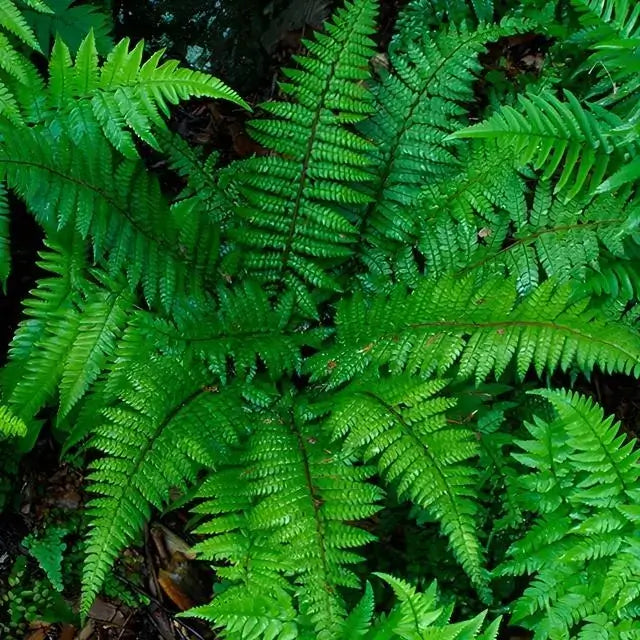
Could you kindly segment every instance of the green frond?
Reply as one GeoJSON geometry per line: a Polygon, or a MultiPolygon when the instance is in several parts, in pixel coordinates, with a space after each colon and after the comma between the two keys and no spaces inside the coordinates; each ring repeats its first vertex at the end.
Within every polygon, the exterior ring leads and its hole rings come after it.
{"type": "Polygon", "coordinates": [[[179,67],[178,61],[170,60],[160,64],[163,52],[159,51],[143,63],[143,41],[131,49],[129,39],[124,39],[113,48],[102,65],[99,61],[94,35],[91,31],[79,46],[76,58],[72,61],[67,45],[58,38],[54,44],[49,66],[49,90],[52,107],[68,111],[70,120],[82,120],[83,128],[102,129],[107,139],[127,158],[138,158],[132,133],[152,147],[160,149],[152,130],[166,128],[163,116],[169,116],[169,106],[192,97],[205,97],[228,100],[246,107],[246,103],[233,91],[216,78],[204,73],[179,67]]]}
{"type": "MultiPolygon", "coordinates": [[[[629,241],[634,238],[639,221],[640,208],[637,200],[629,198],[626,192],[613,195],[578,198],[568,201],[553,195],[546,182],[538,183],[531,208],[527,207],[517,181],[504,183],[507,193],[498,193],[490,200],[477,199],[470,193],[476,212],[461,212],[462,220],[451,220],[451,214],[444,209],[448,200],[444,197],[435,217],[423,221],[419,247],[425,258],[427,272],[433,275],[445,274],[452,270],[467,271],[483,268],[502,269],[516,277],[518,291],[524,295],[536,288],[544,278],[554,278],[559,282],[573,282],[578,290],[583,282],[594,279],[591,274],[599,272],[614,258],[616,267],[624,268],[625,261],[634,253],[629,241]]],[[[464,206],[463,198],[456,198],[459,206],[464,206]]],[[[585,284],[583,288],[589,291],[591,286],[585,284]]]]}
{"type": "Polygon", "coordinates": [[[632,97],[640,87],[637,72],[640,67],[640,14],[635,3],[624,0],[571,0],[580,15],[580,20],[584,27],[583,33],[578,34],[592,53],[582,65],[581,71],[596,75],[597,81],[590,80],[592,85],[590,93],[594,98],[599,98],[602,104],[615,104],[632,97]]]}
{"type": "Polygon", "coordinates": [[[407,45],[406,51],[390,57],[391,69],[376,90],[376,115],[361,125],[361,131],[376,144],[371,156],[375,167],[374,181],[366,190],[371,190],[371,200],[362,215],[361,233],[367,242],[378,248],[390,242],[392,247],[405,244],[419,222],[414,206],[425,186],[459,173],[462,168],[456,151],[461,146],[449,137],[461,127],[466,113],[461,105],[473,101],[474,84],[482,68],[478,58],[488,43],[526,28],[522,23],[506,21],[501,25],[482,26],[473,30],[452,26],[433,36],[426,34],[407,45]]]}
{"type": "Polygon", "coordinates": [[[8,406],[0,405],[0,435],[3,438],[24,436],[27,432],[27,428],[23,420],[13,414],[8,406]]]}
{"type": "Polygon", "coordinates": [[[82,275],[85,266],[85,246],[77,241],[61,245],[51,240],[49,244],[49,251],[41,252],[39,266],[51,275],[38,281],[36,287],[24,303],[26,318],[21,321],[9,349],[9,362],[2,372],[2,386],[5,399],[19,417],[28,423],[54,394],[62,373],[64,362],[77,334],[79,316],[77,304],[81,302],[81,293],[87,282],[82,275]]]}
{"type": "MultiPolygon", "coordinates": [[[[234,583],[226,592],[229,598],[247,598],[258,593],[271,598],[270,609],[277,608],[281,625],[290,620],[289,604],[285,606],[295,586],[300,611],[311,623],[317,638],[334,638],[341,628],[346,613],[340,587],[359,587],[359,581],[349,567],[361,559],[353,550],[371,540],[371,533],[347,524],[374,515],[381,492],[375,485],[365,482],[372,473],[371,468],[353,465],[349,458],[334,450],[319,431],[316,424],[307,422],[305,406],[301,403],[289,408],[287,400],[277,410],[252,417],[255,425],[244,453],[237,461],[241,469],[215,474],[204,488],[209,501],[197,510],[215,516],[197,531],[212,537],[196,547],[205,557],[217,562],[227,561],[216,571],[234,583]],[[245,482],[239,484],[239,473],[245,482]]],[[[206,610],[214,617],[220,607],[227,607],[226,600],[218,606],[215,602],[206,610]]],[[[248,624],[242,608],[233,628],[248,624]]],[[[223,624],[222,620],[215,618],[215,624],[223,624]]]]}
{"type": "MultiPolygon", "coordinates": [[[[195,295],[199,295],[212,267],[208,252],[201,256],[197,253],[206,239],[188,234],[193,225],[186,225],[188,212],[180,212],[183,229],[178,226],[179,217],[174,218],[156,177],[145,169],[141,161],[121,159],[103,139],[90,146],[82,142],[86,121],[71,124],[70,137],[64,134],[54,137],[49,130],[21,130],[3,131],[6,143],[0,147],[0,173],[4,172],[8,185],[22,197],[41,225],[50,233],[58,229],[74,229],[84,238],[91,237],[95,259],[107,264],[109,272],[115,275],[124,271],[132,288],[141,283],[146,298],[150,305],[157,302],[170,308],[178,290],[190,290],[195,295]]],[[[91,130],[88,135],[95,138],[91,130]]]]}
{"type": "MultiPolygon", "coordinates": [[[[382,618],[367,637],[378,640],[388,639],[417,640],[424,638],[436,638],[440,640],[467,639],[472,640],[477,637],[483,624],[486,613],[482,613],[470,620],[454,623],[449,623],[450,612],[446,609],[438,606],[435,582],[423,593],[418,592],[416,588],[405,581],[383,573],[374,573],[391,586],[398,602],[393,608],[387,618],[382,618]]],[[[490,638],[497,624],[493,623],[487,630],[490,638]]],[[[484,633],[481,637],[487,637],[484,633]]]]}
{"type": "Polygon", "coordinates": [[[391,295],[366,298],[360,293],[342,301],[338,308],[336,344],[309,359],[306,366],[313,379],[326,379],[329,387],[335,387],[369,370],[377,371],[384,367],[394,376],[402,372],[445,375],[456,364],[456,374],[463,378],[473,376],[480,382],[493,373],[497,378],[512,364],[517,378],[522,379],[532,366],[540,376],[544,371],[567,370],[574,365],[588,373],[596,365],[604,371],[638,373],[640,343],[636,332],[622,323],[610,323],[588,306],[588,300],[573,301],[570,285],[557,286],[551,279],[519,301],[515,281],[504,277],[478,278],[477,274],[465,277],[448,276],[437,280],[425,279],[410,294],[402,287],[396,287],[391,295]]]}
{"type": "Polygon", "coordinates": [[[22,541],[22,545],[27,549],[32,557],[36,559],[42,569],[46,574],[56,591],[61,592],[64,588],[62,570],[63,553],[67,546],[63,539],[69,532],[65,527],[47,526],[44,532],[40,535],[30,534],[22,541]]]}
{"type": "Polygon", "coordinates": [[[373,111],[371,96],[366,86],[368,63],[374,52],[372,39],[376,9],[374,0],[357,0],[347,3],[326,26],[326,34],[318,33],[314,41],[306,43],[310,55],[295,59],[301,68],[286,70],[288,81],[281,86],[291,102],[268,102],[261,108],[272,117],[251,122],[251,133],[261,144],[274,151],[273,155],[251,159],[235,164],[230,179],[241,195],[236,211],[238,218],[230,233],[237,246],[225,263],[225,272],[233,274],[243,269],[266,282],[283,284],[294,291],[307,314],[316,315],[315,304],[308,291],[309,287],[335,290],[340,287],[329,270],[350,256],[355,238],[353,223],[346,207],[358,207],[369,199],[358,186],[369,179],[367,152],[372,144],[350,130],[349,124],[363,119],[373,111]]]}
{"type": "Polygon", "coordinates": [[[480,23],[480,27],[484,24],[492,22],[494,10],[493,0],[410,0],[400,11],[396,22],[393,36],[389,48],[390,52],[406,51],[410,44],[420,39],[430,32],[435,31],[441,24],[451,24],[457,26],[473,23],[475,17],[476,21],[480,23]]]}
{"type": "MultiPolygon", "coordinates": [[[[13,0],[0,0],[0,27],[15,36],[25,44],[36,51],[40,51],[40,49],[36,36],[13,0]]],[[[41,10],[45,9],[43,3],[32,3],[31,7],[41,10]]]]}
{"type": "Polygon", "coordinates": [[[403,375],[376,380],[365,380],[350,385],[331,401],[332,409],[329,423],[334,439],[343,440],[347,453],[361,455],[365,461],[376,461],[380,475],[404,498],[425,509],[440,522],[443,531],[449,538],[453,552],[478,589],[487,595],[488,575],[484,567],[483,552],[476,533],[477,492],[478,476],[470,460],[479,454],[478,441],[470,428],[450,424],[445,412],[455,405],[455,399],[440,393],[447,384],[442,381],[423,382],[403,375]]]}
{"type": "Polygon", "coordinates": [[[616,624],[634,620],[633,607],[638,605],[640,594],[640,564],[638,558],[637,527],[632,511],[640,484],[640,453],[621,431],[611,417],[604,418],[603,411],[589,399],[575,393],[547,389],[534,392],[548,400],[555,412],[551,422],[536,417],[535,423],[525,425],[533,439],[517,442],[523,453],[514,454],[514,458],[532,470],[520,479],[525,509],[539,514],[526,535],[511,546],[508,560],[500,569],[500,573],[514,575],[533,574],[532,582],[515,604],[512,620],[533,629],[539,638],[570,637],[588,637],[596,625],[611,628],[616,624]]]}
{"type": "Polygon", "coordinates": [[[104,290],[99,290],[87,296],[83,303],[77,327],[77,336],[70,349],[64,363],[59,387],[60,399],[59,417],[63,419],[97,378],[105,366],[109,356],[115,352],[116,343],[128,321],[133,305],[134,298],[127,286],[117,286],[104,290]]]}
{"type": "Polygon", "coordinates": [[[274,380],[285,374],[292,374],[302,367],[302,347],[318,347],[327,332],[316,329],[303,330],[291,321],[294,301],[292,295],[284,295],[275,307],[266,293],[256,282],[248,281],[235,287],[218,289],[217,302],[212,300],[198,308],[191,303],[175,307],[172,321],[159,318],[151,313],[139,313],[133,323],[131,332],[137,334],[139,340],[152,340],[163,353],[178,350],[204,363],[215,378],[225,383],[230,374],[230,362],[236,377],[252,378],[263,367],[274,380]]]}
{"type": "Polygon", "coordinates": [[[40,281],[25,305],[28,318],[21,323],[10,351],[10,362],[3,379],[7,401],[16,413],[26,421],[30,421],[59,388],[60,400],[59,417],[63,419],[96,379],[115,350],[116,342],[126,325],[133,303],[133,296],[126,285],[106,282],[97,284],[87,280],[74,281],[74,261],[78,256],[62,251],[58,253],[43,254],[42,266],[58,276],[40,281]]]}
{"type": "Polygon", "coordinates": [[[167,357],[129,363],[127,379],[113,389],[107,389],[106,399],[88,445],[103,455],[92,464],[89,476],[90,490],[96,496],[89,502],[90,530],[87,541],[83,577],[82,612],[86,615],[106,576],[120,551],[135,539],[150,516],[151,508],[160,508],[167,503],[171,489],[183,490],[196,479],[197,471],[203,465],[211,467],[224,458],[229,446],[238,438],[230,418],[239,411],[237,393],[233,388],[217,393],[209,387],[206,372],[188,368],[178,360],[167,357]]]}
{"type": "Polygon", "coordinates": [[[535,392],[549,401],[556,411],[558,424],[567,436],[567,445],[575,452],[571,457],[572,465],[579,466],[580,474],[587,477],[581,479],[574,499],[594,506],[609,507],[613,505],[614,495],[619,499],[624,499],[626,494],[639,485],[640,475],[640,451],[635,451],[632,441],[625,444],[626,436],[620,433],[620,425],[614,421],[613,417],[605,417],[602,409],[588,398],[567,392],[542,390],[535,392]]]}
{"type": "Polygon", "coordinates": [[[610,127],[570,92],[565,89],[565,102],[548,92],[538,95],[531,93],[526,96],[518,96],[519,109],[506,105],[483,122],[453,133],[452,138],[486,138],[499,140],[504,146],[514,148],[523,166],[531,162],[535,169],[544,169],[541,179],[546,180],[558,173],[553,192],[562,192],[568,200],[585,190],[592,192],[599,186],[607,171],[613,146],[607,135],[610,127]]]}
{"type": "Polygon", "coordinates": [[[358,603],[349,613],[345,619],[341,629],[341,636],[346,639],[351,638],[355,640],[365,637],[371,626],[374,612],[374,598],[373,589],[368,581],[365,586],[365,590],[362,597],[358,603]]]}

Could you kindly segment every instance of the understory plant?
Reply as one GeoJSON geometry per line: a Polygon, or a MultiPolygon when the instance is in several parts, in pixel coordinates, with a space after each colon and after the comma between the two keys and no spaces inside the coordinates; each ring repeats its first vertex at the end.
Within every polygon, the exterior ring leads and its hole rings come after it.
{"type": "Polygon", "coordinates": [[[191,497],[199,558],[214,565],[217,585],[210,603],[185,613],[209,621],[226,639],[495,638],[502,617],[533,632],[535,638],[640,638],[640,456],[634,431],[606,415],[588,391],[592,375],[640,376],[637,132],[640,115],[640,7],[629,0],[530,0],[519,2],[412,0],[403,7],[386,53],[376,50],[376,0],[347,0],[282,74],[279,98],[258,106],[249,131],[266,153],[226,164],[191,147],[167,125],[172,105],[197,96],[248,105],[221,81],[122,40],[100,57],[93,30],[72,51],[59,36],[46,59],[25,13],[52,11],[43,0],[0,0],[0,277],[11,296],[10,233],[19,199],[44,231],[38,281],[27,298],[0,377],[0,431],[5,464],[31,449],[47,423],[67,457],[85,462],[89,494],[80,611],[85,617],[123,549],[137,543],[152,514],[191,497]],[[495,53],[534,36],[545,45],[532,53],[541,64],[513,73],[495,53]],[[159,155],[183,182],[181,193],[169,193],[154,170],[159,155]]]}

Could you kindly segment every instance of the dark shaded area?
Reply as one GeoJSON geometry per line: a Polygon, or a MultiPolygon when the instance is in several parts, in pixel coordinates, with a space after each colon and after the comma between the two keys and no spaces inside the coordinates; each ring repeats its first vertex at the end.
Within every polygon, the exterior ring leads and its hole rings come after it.
{"type": "Polygon", "coordinates": [[[12,267],[7,286],[7,295],[0,294],[0,367],[6,362],[8,346],[21,318],[22,312],[22,301],[33,287],[36,280],[42,273],[36,263],[38,251],[42,248],[43,232],[21,201],[10,195],[10,206],[11,210],[10,227],[12,267]]]}

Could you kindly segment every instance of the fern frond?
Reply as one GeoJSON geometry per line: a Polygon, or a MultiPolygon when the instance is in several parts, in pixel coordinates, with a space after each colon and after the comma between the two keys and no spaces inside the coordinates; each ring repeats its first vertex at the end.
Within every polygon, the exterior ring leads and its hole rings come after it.
{"type": "MultiPolygon", "coordinates": [[[[177,290],[190,290],[196,296],[200,294],[212,267],[208,253],[197,255],[204,238],[190,236],[187,229],[178,228],[179,215],[174,219],[156,177],[145,170],[141,162],[119,158],[104,140],[96,139],[96,131],[87,133],[96,143],[90,147],[83,143],[78,146],[67,136],[54,137],[49,130],[4,130],[5,144],[0,147],[0,173],[4,173],[8,184],[22,197],[39,222],[49,234],[61,229],[74,229],[84,238],[91,237],[96,260],[107,263],[110,273],[114,275],[124,271],[132,288],[142,283],[143,291],[150,305],[157,301],[169,308],[174,303],[177,290]],[[191,238],[194,244],[182,244],[191,238]]],[[[82,121],[72,137],[82,136],[86,121],[82,121]]],[[[183,222],[188,213],[181,212],[183,222]]]]}
{"type": "Polygon", "coordinates": [[[342,439],[349,455],[358,452],[367,462],[376,460],[380,475],[395,488],[399,495],[428,510],[441,524],[442,530],[449,538],[453,552],[478,589],[487,595],[488,575],[485,569],[482,549],[477,537],[477,474],[469,460],[476,457],[480,450],[473,430],[449,424],[445,412],[454,405],[456,400],[439,394],[447,384],[442,381],[423,382],[403,375],[372,381],[366,380],[350,385],[333,400],[329,425],[335,439],[342,439]]]}
{"type": "Polygon", "coordinates": [[[74,0],[47,0],[48,5],[46,13],[40,9],[45,5],[41,2],[34,3],[30,2],[25,3],[35,11],[24,10],[25,17],[33,29],[44,55],[50,56],[52,41],[58,36],[75,54],[83,40],[89,32],[93,31],[97,47],[100,52],[106,54],[113,48],[113,41],[109,34],[113,27],[111,18],[96,6],[75,3],[74,0]]]}
{"type": "Polygon", "coordinates": [[[618,103],[632,96],[640,87],[636,72],[640,67],[640,13],[634,3],[627,0],[571,0],[580,15],[580,21],[585,27],[584,31],[577,36],[592,52],[581,68],[582,72],[596,73],[599,82],[591,81],[592,87],[590,91],[591,96],[599,99],[601,104],[610,105],[618,103]]]}
{"type": "Polygon", "coordinates": [[[534,392],[550,401],[555,413],[551,422],[536,418],[535,424],[526,425],[533,439],[517,443],[524,452],[515,455],[516,459],[532,469],[534,473],[524,475],[520,483],[526,491],[524,504],[528,510],[542,514],[524,537],[510,547],[510,558],[499,570],[504,574],[535,573],[531,584],[516,602],[512,619],[534,629],[539,638],[550,638],[559,636],[587,637],[598,627],[611,628],[621,622],[634,620],[633,606],[637,606],[640,595],[640,565],[637,561],[637,530],[632,507],[640,485],[640,453],[610,418],[604,418],[603,411],[589,399],[574,393],[547,389],[534,392]]]}
{"type": "MultiPolygon", "coordinates": [[[[0,27],[11,33],[32,49],[40,52],[40,47],[33,31],[18,8],[13,0],[0,0],[0,27]]],[[[32,6],[42,11],[47,9],[42,3],[32,4],[32,6]]]]}
{"type": "MultiPolygon", "coordinates": [[[[450,612],[438,606],[437,599],[436,584],[434,583],[423,593],[418,592],[414,587],[405,581],[383,573],[374,573],[391,586],[398,601],[386,619],[382,618],[373,629],[370,637],[378,640],[398,638],[405,640],[415,640],[428,637],[450,640],[457,638],[476,638],[484,621],[486,613],[482,613],[470,620],[450,624],[449,619],[450,612]]],[[[496,623],[493,623],[487,630],[481,637],[490,637],[495,633],[496,623]]]]}
{"type": "Polygon", "coordinates": [[[39,266],[51,275],[38,281],[36,287],[24,304],[26,317],[20,324],[9,349],[9,362],[2,372],[2,387],[8,403],[24,421],[29,422],[54,393],[62,372],[63,364],[77,334],[78,313],[76,304],[81,300],[81,293],[87,284],[83,272],[86,265],[85,246],[77,241],[77,236],[73,235],[71,242],[60,244],[53,240],[48,241],[49,251],[41,252],[39,266]]]}
{"type": "Polygon", "coordinates": [[[502,278],[478,279],[472,275],[464,278],[446,277],[436,280],[424,279],[410,295],[400,286],[389,296],[378,296],[370,299],[358,294],[340,304],[337,314],[337,336],[335,345],[308,360],[307,367],[314,379],[327,379],[330,387],[337,386],[371,369],[376,371],[386,367],[394,376],[403,371],[443,375],[456,364],[458,377],[473,376],[480,382],[492,373],[499,377],[512,362],[517,376],[521,380],[532,365],[540,376],[544,371],[565,370],[574,365],[587,372],[597,365],[604,371],[639,372],[639,341],[635,332],[621,323],[609,323],[588,307],[588,300],[572,302],[571,286],[555,286],[554,281],[548,281],[519,302],[514,280],[502,278]]]}
{"type": "Polygon", "coordinates": [[[213,300],[199,308],[186,304],[175,307],[172,321],[166,320],[149,313],[139,313],[132,324],[131,331],[154,342],[160,350],[166,352],[179,350],[203,362],[215,377],[226,384],[231,363],[234,377],[252,378],[263,367],[274,380],[285,374],[292,374],[302,367],[302,347],[318,348],[326,332],[315,329],[303,330],[290,322],[294,304],[293,295],[284,296],[274,308],[267,294],[256,282],[249,281],[233,288],[218,288],[217,303],[213,300]]]}
{"type": "Polygon", "coordinates": [[[252,121],[252,135],[263,145],[275,151],[277,155],[252,159],[236,164],[230,178],[242,196],[237,210],[238,224],[231,229],[231,236],[238,246],[226,262],[226,272],[232,274],[243,268],[266,282],[283,284],[296,293],[307,314],[316,315],[315,304],[309,296],[308,287],[337,290],[339,286],[329,270],[350,256],[355,238],[353,224],[345,206],[358,207],[369,198],[358,189],[359,184],[369,179],[367,152],[372,144],[351,131],[346,124],[361,120],[373,111],[371,97],[364,82],[368,77],[368,62],[373,53],[372,36],[376,11],[374,0],[354,0],[337,12],[333,21],[327,24],[327,32],[306,43],[310,55],[296,59],[301,68],[286,71],[289,81],[281,86],[292,102],[270,102],[261,106],[272,118],[252,121]]]}
{"type": "MultiPolygon", "coordinates": [[[[377,511],[376,503],[382,494],[378,488],[364,481],[372,474],[371,468],[353,465],[349,459],[334,450],[314,425],[307,422],[306,410],[302,404],[289,408],[288,401],[274,412],[263,413],[254,417],[255,427],[244,454],[238,461],[241,469],[215,474],[204,488],[209,500],[198,510],[215,516],[198,531],[212,537],[197,547],[205,557],[217,562],[226,561],[231,565],[218,567],[218,572],[234,583],[227,591],[229,599],[216,606],[215,600],[205,611],[217,624],[223,624],[224,618],[218,619],[238,597],[243,601],[262,593],[258,603],[271,596],[271,610],[278,612],[279,625],[290,624],[290,594],[295,583],[301,613],[310,621],[318,638],[333,638],[339,633],[346,611],[339,587],[357,587],[358,580],[348,567],[360,559],[353,549],[371,540],[372,536],[364,530],[345,524],[370,516],[377,511]]],[[[235,629],[248,624],[242,607],[233,623],[235,629]]]]}
{"type": "Polygon", "coordinates": [[[365,240],[377,248],[391,242],[392,246],[405,244],[419,221],[414,206],[424,186],[459,172],[460,165],[456,152],[458,145],[448,136],[461,127],[465,111],[461,105],[473,101],[474,83],[482,67],[478,59],[488,43],[524,28],[523,24],[507,21],[502,25],[487,25],[473,30],[452,27],[430,38],[425,36],[407,45],[407,51],[389,58],[393,67],[376,91],[378,109],[375,116],[361,126],[363,133],[376,144],[372,157],[376,173],[371,188],[371,199],[362,216],[361,233],[365,240]]]}
{"type": "Polygon", "coordinates": [[[3,438],[12,437],[20,437],[26,435],[27,428],[23,420],[13,414],[7,406],[0,405],[0,434],[3,438]]]}
{"type": "Polygon", "coordinates": [[[71,59],[68,47],[58,38],[53,48],[49,68],[49,83],[51,106],[68,113],[71,120],[83,120],[83,128],[102,129],[107,139],[127,158],[137,158],[138,154],[131,132],[152,147],[159,150],[159,145],[153,133],[154,129],[167,129],[164,120],[159,113],[169,116],[169,105],[193,97],[207,97],[227,100],[246,107],[246,103],[233,91],[216,78],[204,73],[178,67],[178,61],[170,60],[159,64],[164,51],[159,51],[143,63],[143,41],[131,49],[129,39],[124,39],[115,46],[104,63],[100,65],[94,34],[90,32],[80,45],[75,60],[71,59]]]}
{"type": "Polygon", "coordinates": [[[507,105],[484,122],[451,134],[455,138],[492,138],[500,140],[508,146],[513,145],[523,164],[533,163],[535,169],[544,168],[542,179],[547,180],[559,170],[559,174],[553,192],[560,192],[567,186],[565,193],[568,200],[581,192],[584,188],[591,192],[598,187],[606,173],[614,146],[606,135],[609,129],[592,111],[584,107],[572,93],[565,90],[566,102],[547,92],[540,95],[530,94],[518,97],[519,111],[507,105]],[[589,177],[589,185],[585,186],[589,177]]]}
{"type": "Polygon", "coordinates": [[[237,438],[231,416],[238,411],[238,394],[233,388],[217,394],[209,388],[206,373],[187,366],[178,360],[166,357],[128,365],[128,376],[122,385],[108,393],[110,401],[104,402],[100,422],[95,425],[89,445],[104,455],[91,465],[90,490],[96,495],[89,504],[90,532],[87,541],[83,577],[82,612],[86,615],[118,553],[139,534],[153,507],[160,508],[168,501],[170,488],[184,489],[196,479],[196,473],[202,465],[211,467],[224,457],[224,453],[237,438]]]}
{"type": "Polygon", "coordinates": [[[598,196],[568,201],[552,195],[548,183],[538,183],[531,208],[527,210],[523,195],[514,184],[513,198],[495,196],[494,200],[501,207],[487,206],[482,218],[477,211],[459,221],[453,221],[444,213],[424,222],[419,246],[424,254],[428,271],[433,274],[441,274],[453,270],[468,271],[489,266],[507,271],[515,276],[519,293],[526,294],[538,286],[544,275],[559,282],[574,282],[577,289],[589,276],[590,272],[597,271],[615,256],[616,265],[622,265],[632,250],[627,242],[634,237],[639,220],[640,209],[637,201],[629,198],[625,191],[616,195],[598,196]],[[514,206],[507,209],[510,200],[514,206]]]}

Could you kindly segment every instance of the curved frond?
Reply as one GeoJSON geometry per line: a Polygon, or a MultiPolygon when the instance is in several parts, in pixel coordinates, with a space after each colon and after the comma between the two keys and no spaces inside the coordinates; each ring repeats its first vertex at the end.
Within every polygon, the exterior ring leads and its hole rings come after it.
{"type": "Polygon", "coordinates": [[[150,516],[151,508],[160,508],[168,502],[171,489],[186,489],[188,483],[195,481],[197,472],[202,465],[213,467],[237,439],[233,416],[238,410],[239,396],[233,388],[218,394],[209,387],[205,372],[188,368],[178,360],[166,357],[128,365],[128,377],[108,393],[100,414],[100,422],[95,424],[89,445],[103,455],[92,464],[89,476],[90,490],[96,496],[89,502],[90,525],[83,576],[82,612],[86,615],[118,553],[135,539],[150,516]]]}
{"type": "Polygon", "coordinates": [[[544,169],[541,179],[545,180],[557,173],[554,192],[562,191],[568,200],[584,190],[592,192],[599,186],[606,174],[614,147],[607,135],[611,126],[602,122],[594,112],[581,104],[573,94],[565,90],[566,102],[548,92],[538,95],[532,93],[518,97],[519,109],[506,105],[484,122],[451,134],[453,138],[482,138],[497,139],[508,147],[513,146],[522,164],[532,163],[535,169],[544,169]]]}
{"type": "Polygon", "coordinates": [[[242,268],[265,282],[284,284],[295,293],[307,314],[316,315],[315,304],[308,291],[309,287],[336,290],[340,284],[331,276],[331,268],[350,256],[355,238],[353,222],[345,207],[357,207],[369,199],[357,186],[369,178],[367,152],[372,144],[350,130],[349,124],[363,119],[373,111],[371,97],[365,83],[369,75],[368,62],[373,53],[372,36],[376,11],[374,0],[354,0],[336,13],[325,34],[317,34],[316,39],[306,43],[310,55],[296,59],[301,68],[287,70],[288,81],[281,86],[292,102],[270,102],[261,106],[271,118],[252,121],[252,134],[261,144],[275,151],[274,155],[250,159],[235,165],[229,177],[242,196],[237,207],[238,222],[231,230],[231,237],[238,247],[225,262],[227,272],[233,274],[242,268]]]}
{"type": "Polygon", "coordinates": [[[440,381],[423,382],[404,375],[372,381],[367,380],[350,385],[331,401],[332,408],[329,424],[335,439],[342,439],[349,455],[357,451],[367,462],[375,460],[382,477],[396,489],[399,495],[428,510],[441,524],[442,530],[449,538],[453,552],[478,589],[487,595],[488,575],[484,567],[483,551],[477,536],[477,472],[469,461],[479,454],[478,442],[472,429],[448,423],[446,411],[455,405],[455,399],[439,394],[447,383],[440,381]]]}
{"type": "Polygon", "coordinates": [[[398,286],[390,296],[377,296],[369,300],[360,294],[342,302],[337,312],[337,337],[335,345],[308,360],[307,368],[315,379],[327,379],[330,387],[337,386],[369,370],[378,371],[383,368],[396,375],[403,371],[443,375],[455,365],[457,375],[463,378],[473,376],[480,382],[492,374],[499,377],[509,365],[515,365],[515,375],[521,380],[532,366],[540,376],[544,371],[567,370],[574,365],[587,372],[597,365],[603,370],[638,374],[640,370],[640,341],[635,331],[621,323],[610,323],[588,307],[588,300],[573,301],[571,286],[556,286],[552,280],[546,282],[526,297],[518,301],[515,281],[501,277],[484,280],[472,275],[463,278],[451,276],[435,280],[426,279],[411,293],[398,286]]]}

